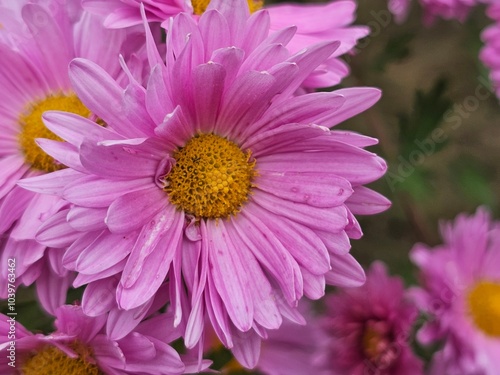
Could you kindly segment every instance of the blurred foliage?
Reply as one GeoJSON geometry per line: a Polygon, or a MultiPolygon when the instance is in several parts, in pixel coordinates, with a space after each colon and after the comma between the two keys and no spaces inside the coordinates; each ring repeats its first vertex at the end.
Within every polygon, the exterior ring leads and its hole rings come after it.
{"type": "Polygon", "coordinates": [[[411,32],[406,32],[404,33],[398,34],[390,37],[386,44],[384,49],[380,52],[379,56],[375,58],[373,65],[373,70],[381,72],[385,71],[386,67],[391,63],[399,62],[410,56],[411,52],[409,44],[413,39],[415,35],[411,32]]]}

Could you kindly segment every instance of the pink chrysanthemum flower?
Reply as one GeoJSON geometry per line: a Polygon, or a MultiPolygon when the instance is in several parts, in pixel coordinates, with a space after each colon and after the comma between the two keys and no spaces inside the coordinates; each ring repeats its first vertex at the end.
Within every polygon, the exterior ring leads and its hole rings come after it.
{"type": "MultiPolygon", "coordinates": [[[[319,5],[277,5],[266,7],[270,16],[269,22],[271,30],[276,31],[291,25],[297,25],[297,32],[288,45],[288,49],[293,53],[315,43],[331,40],[337,40],[341,42],[340,47],[303,82],[303,87],[308,88],[329,87],[338,84],[349,72],[348,66],[338,57],[351,51],[359,39],[368,35],[370,28],[363,26],[351,26],[355,18],[356,2],[352,0],[343,0],[319,5]]],[[[84,7],[90,11],[106,16],[105,25],[112,28],[121,28],[141,23],[140,4],[144,3],[146,14],[149,21],[163,22],[163,26],[168,28],[169,18],[174,16],[181,12],[191,13],[196,19],[206,10],[211,0],[154,0],[150,1],[132,0],[83,0],[84,7]]],[[[250,11],[255,12],[263,7],[265,1],[259,0],[247,0],[250,11]]]]}
{"type": "MultiPolygon", "coordinates": [[[[445,19],[456,19],[461,22],[465,21],[472,8],[481,4],[492,4],[497,0],[418,0],[424,9],[424,22],[430,26],[438,17],[445,19]]],[[[407,0],[391,0],[395,3],[398,1],[409,1],[407,0]]]]}
{"type": "Polygon", "coordinates": [[[500,4],[496,3],[492,3],[488,8],[487,10],[487,14],[492,20],[500,22],[500,4]]]}
{"type": "Polygon", "coordinates": [[[407,19],[411,4],[411,0],[389,0],[388,5],[388,7],[391,13],[395,16],[395,20],[397,23],[401,23],[405,21],[407,19]]]}
{"type": "Polygon", "coordinates": [[[457,19],[464,22],[473,6],[477,5],[478,0],[419,0],[424,10],[424,20],[427,24],[431,24],[438,17],[446,19],[457,19]]]}
{"type": "MultiPolygon", "coordinates": [[[[59,139],[44,126],[41,116],[45,110],[62,110],[79,114],[85,117],[92,117],[89,109],[84,106],[73,91],[68,74],[68,63],[75,57],[86,57],[93,60],[115,77],[120,70],[118,58],[122,45],[130,31],[110,30],[103,28],[101,18],[83,11],[76,2],[71,6],[56,0],[36,4],[26,1],[1,3],[0,56],[0,120],[0,234],[3,238],[1,252],[2,263],[7,265],[7,259],[16,258],[17,282],[28,285],[37,280],[38,295],[43,306],[51,313],[65,301],[66,292],[72,279],[61,263],[62,252],[59,248],[71,242],[71,238],[60,240],[49,248],[34,241],[36,232],[48,217],[67,206],[67,202],[55,197],[37,194],[15,186],[21,178],[40,175],[65,167],[43,151],[36,143],[37,138],[59,139]]],[[[6,267],[0,270],[0,295],[5,298],[6,267]]]]}
{"type": "Polygon", "coordinates": [[[420,308],[431,316],[431,320],[419,331],[418,338],[424,344],[445,340],[445,347],[435,358],[435,374],[439,372],[452,375],[467,374],[493,375],[498,373],[498,359],[500,355],[500,267],[500,226],[498,222],[493,222],[485,209],[479,209],[474,216],[459,215],[453,223],[442,226],[441,231],[445,243],[431,250],[423,245],[418,245],[411,251],[411,258],[421,271],[422,288],[415,289],[413,294],[420,308]]]}
{"type": "Polygon", "coordinates": [[[487,28],[482,32],[481,37],[485,45],[481,51],[479,56],[484,65],[490,70],[490,78],[497,96],[500,98],[500,6],[491,6],[488,13],[490,17],[494,19],[495,23],[487,28]]]}
{"type": "Polygon", "coordinates": [[[377,143],[374,139],[344,131],[329,131],[331,127],[371,106],[381,95],[377,89],[358,88],[293,96],[302,81],[338,47],[338,42],[319,43],[292,56],[284,46],[294,36],[294,26],[269,34],[267,10],[249,15],[245,1],[230,1],[213,1],[197,23],[187,14],[178,15],[169,28],[165,66],[153,43],[148,44],[152,72],[146,90],[132,79],[125,92],[107,73],[91,62],[79,58],[71,63],[70,73],[76,91],[86,105],[109,126],[105,128],[76,115],[53,113],[43,115],[47,126],[67,142],[44,141],[44,150],[71,168],[66,174],[60,171],[22,183],[27,188],[55,190],[75,206],[66,214],[50,218],[44,235],[64,238],[70,233],[62,229],[66,220],[87,223],[82,237],[69,248],[65,256],[69,260],[81,259],[113,274],[121,274],[116,296],[121,309],[134,309],[155,295],[165,278],[169,279],[171,301],[177,320],[187,319],[185,341],[188,348],[198,343],[207,315],[221,341],[228,347],[242,345],[235,353],[252,353],[245,365],[254,366],[261,336],[266,337],[265,329],[278,329],[284,315],[297,319],[295,307],[303,295],[315,299],[324,295],[325,283],[352,286],[364,283],[364,271],[349,253],[349,237],[358,238],[363,234],[353,214],[372,214],[385,210],[390,202],[363,185],[380,178],[386,171],[385,161],[362,148],[377,143]]]}
{"type": "Polygon", "coordinates": [[[324,327],[330,338],[330,342],[326,347],[324,354],[326,366],[335,374],[363,375],[367,374],[386,375],[418,375],[423,374],[423,367],[421,361],[413,354],[408,342],[412,327],[418,315],[417,308],[405,298],[405,292],[402,280],[398,277],[392,277],[388,275],[385,265],[380,262],[375,262],[367,273],[366,283],[362,287],[350,289],[344,289],[326,298],[328,309],[323,323],[324,327]]]}
{"type": "Polygon", "coordinates": [[[130,334],[119,340],[112,340],[102,331],[106,321],[106,316],[95,318],[84,315],[80,306],[64,305],[56,310],[55,332],[49,335],[31,333],[11,317],[1,314],[0,333],[0,372],[5,375],[21,374],[26,375],[118,375],[135,374],[139,375],[174,374],[183,374],[185,367],[176,351],[167,344],[178,338],[178,331],[164,328],[172,326],[172,317],[166,314],[161,314],[143,322],[130,334]]]}

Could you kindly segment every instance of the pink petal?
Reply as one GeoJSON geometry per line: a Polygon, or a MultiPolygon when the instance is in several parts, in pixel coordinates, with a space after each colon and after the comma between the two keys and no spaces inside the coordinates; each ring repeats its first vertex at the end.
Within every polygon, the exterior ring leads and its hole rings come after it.
{"type": "Polygon", "coordinates": [[[116,305],[115,293],[118,280],[114,277],[96,281],[88,284],[83,292],[82,301],[82,307],[85,314],[91,316],[98,316],[106,313],[116,305]]]}
{"type": "Polygon", "coordinates": [[[359,185],[371,182],[383,176],[387,168],[385,162],[374,154],[355,147],[340,143],[335,144],[331,143],[331,151],[311,152],[307,153],[303,152],[296,152],[268,155],[259,159],[259,166],[265,169],[278,171],[282,170],[297,171],[322,172],[326,170],[346,179],[353,185],[359,185]]]}
{"type": "Polygon", "coordinates": [[[274,235],[301,266],[316,275],[322,275],[330,270],[330,258],[327,249],[319,237],[310,229],[291,220],[281,218],[278,221],[274,215],[269,215],[267,212],[256,205],[249,206],[245,209],[260,218],[270,232],[274,235]]]}
{"type": "Polygon", "coordinates": [[[254,311],[253,302],[248,291],[248,281],[245,275],[244,269],[244,265],[238,250],[234,248],[225,228],[224,222],[220,221],[216,223],[212,220],[207,220],[207,231],[208,237],[203,241],[208,241],[209,261],[215,286],[227,310],[229,316],[237,328],[242,331],[248,331],[252,326],[254,311]]]}
{"type": "Polygon", "coordinates": [[[332,207],[340,205],[351,195],[353,191],[350,184],[346,179],[339,177],[332,173],[325,172],[321,173],[317,172],[291,172],[286,170],[276,171],[270,171],[259,168],[259,175],[255,182],[259,189],[267,192],[284,199],[295,202],[323,208],[332,207]]]}
{"type": "Polygon", "coordinates": [[[246,267],[246,272],[253,277],[249,278],[248,289],[252,297],[254,308],[254,320],[263,327],[269,329],[276,329],[281,325],[282,321],[281,315],[275,301],[275,297],[273,289],[269,281],[263,271],[260,265],[250,250],[242,240],[234,227],[231,221],[226,224],[227,232],[233,244],[239,251],[241,257],[246,267]]]}
{"type": "Polygon", "coordinates": [[[252,331],[242,333],[235,330],[233,331],[234,341],[234,346],[232,352],[235,357],[245,368],[252,369],[257,365],[259,359],[261,347],[261,339],[256,333],[252,331]]]}
{"type": "Polygon", "coordinates": [[[69,225],[75,229],[82,232],[97,231],[106,229],[105,220],[107,213],[107,209],[103,208],[97,209],[81,207],[77,207],[77,206],[70,209],[66,218],[69,225]]]}
{"type": "Polygon", "coordinates": [[[154,295],[160,286],[168,272],[172,260],[179,248],[181,242],[184,219],[183,214],[179,213],[173,214],[167,211],[157,216],[149,225],[144,227],[130,255],[126,266],[123,272],[122,279],[118,288],[118,299],[120,307],[126,309],[130,309],[141,305],[154,295]]]}
{"type": "Polygon", "coordinates": [[[48,111],[43,113],[43,121],[47,128],[63,139],[75,146],[79,147],[82,143],[85,137],[96,141],[104,139],[123,139],[123,137],[107,128],[100,126],[95,122],[88,119],[72,113],[53,111],[48,111]]]}
{"type": "Polygon", "coordinates": [[[150,150],[148,152],[148,142],[138,145],[100,145],[90,141],[84,141],[80,149],[80,157],[82,165],[89,171],[98,176],[106,178],[116,178],[114,177],[129,178],[154,177],[160,158],[150,150]]]}
{"type": "Polygon", "coordinates": [[[81,233],[74,230],[66,221],[66,217],[68,210],[62,210],[44,222],[40,227],[37,233],[36,238],[37,241],[49,247],[63,248],[70,245],[81,236],[81,233]]]}
{"type": "Polygon", "coordinates": [[[47,62],[46,67],[50,72],[50,76],[57,87],[63,89],[68,89],[70,85],[67,74],[68,65],[72,57],[69,43],[70,37],[63,35],[61,28],[56,23],[56,19],[49,14],[43,7],[37,4],[26,4],[22,10],[22,16],[31,33],[34,40],[41,48],[39,49],[45,60],[47,62]],[[43,20],[43,27],[39,25],[42,18],[43,20]]]}
{"type": "Polygon", "coordinates": [[[272,275],[280,287],[288,301],[292,302],[297,299],[294,282],[295,269],[298,269],[298,265],[281,243],[260,219],[260,215],[253,214],[251,210],[247,208],[234,219],[233,225],[242,241],[253,254],[266,271],[272,275]]]}
{"type": "Polygon", "coordinates": [[[74,59],[70,65],[70,78],[74,88],[79,97],[86,106],[109,126],[123,136],[134,138],[138,137],[142,137],[146,135],[136,124],[128,120],[127,116],[122,112],[122,95],[123,91],[116,81],[111,78],[104,70],[94,63],[88,60],[82,59],[74,59]]]}
{"type": "Polygon", "coordinates": [[[95,208],[104,207],[108,207],[114,201],[120,197],[132,192],[139,190],[143,190],[151,186],[151,178],[140,178],[128,180],[108,180],[92,175],[82,175],[82,176],[67,184],[64,190],[63,198],[72,203],[78,205],[95,208]]]}
{"type": "Polygon", "coordinates": [[[115,235],[103,230],[100,236],[96,238],[94,242],[81,252],[76,261],[75,270],[84,274],[94,274],[105,270],[111,267],[127,257],[135,242],[137,236],[131,235],[115,235]],[[109,251],[109,249],[113,249],[113,251],[109,251]]]}
{"type": "Polygon", "coordinates": [[[117,199],[110,205],[107,216],[105,220],[107,225],[111,232],[118,233],[127,233],[134,230],[139,229],[164,209],[169,206],[168,195],[153,184],[150,188],[129,193],[122,196],[117,199]]]}
{"type": "Polygon", "coordinates": [[[366,279],[366,277],[363,269],[355,259],[349,254],[339,255],[332,257],[331,263],[332,269],[326,275],[326,283],[337,286],[346,287],[357,287],[363,285],[366,279]]]}
{"type": "Polygon", "coordinates": [[[26,173],[29,168],[29,166],[25,163],[23,158],[17,155],[10,155],[0,160],[0,198],[4,197],[8,193],[9,193],[16,184],[21,177],[26,173]]]}
{"type": "Polygon", "coordinates": [[[54,172],[24,179],[18,181],[18,185],[28,190],[42,194],[61,195],[64,187],[78,178],[82,176],[82,174],[72,169],[62,169],[54,172]]]}
{"type": "Polygon", "coordinates": [[[386,210],[390,207],[391,203],[389,200],[380,194],[372,190],[362,186],[355,187],[355,189],[353,194],[347,199],[346,204],[347,206],[353,214],[366,215],[376,214],[382,212],[386,210]]]}
{"type": "Polygon", "coordinates": [[[339,110],[331,114],[318,119],[318,122],[320,122],[326,126],[332,127],[360,113],[373,106],[381,97],[381,91],[378,89],[366,87],[367,88],[359,88],[355,87],[353,88],[349,88],[337,90],[333,92],[338,95],[342,95],[345,99],[345,102],[339,110]]]}
{"type": "Polygon", "coordinates": [[[278,216],[282,216],[310,228],[315,229],[337,232],[345,228],[348,223],[346,209],[342,206],[327,208],[319,208],[305,204],[297,203],[285,200],[256,189],[252,198],[258,205],[273,213],[278,216]]]}

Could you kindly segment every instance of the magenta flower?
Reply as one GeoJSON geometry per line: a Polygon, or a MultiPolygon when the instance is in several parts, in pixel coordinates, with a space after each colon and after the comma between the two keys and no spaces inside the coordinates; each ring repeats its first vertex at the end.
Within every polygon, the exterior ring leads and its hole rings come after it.
{"type": "MultiPolygon", "coordinates": [[[[313,72],[303,83],[303,87],[307,88],[328,87],[338,84],[349,72],[348,66],[338,57],[351,51],[358,41],[369,34],[369,28],[364,26],[351,26],[355,18],[356,4],[355,0],[344,0],[318,5],[276,5],[264,8],[269,12],[269,17],[270,30],[276,31],[292,25],[297,26],[297,31],[288,45],[288,49],[293,53],[313,44],[325,41],[337,40],[341,43],[338,49],[313,72]]],[[[154,0],[146,2],[138,0],[83,0],[85,9],[107,17],[104,22],[105,26],[113,28],[121,28],[142,23],[140,12],[140,4],[144,2],[147,19],[154,22],[162,22],[164,27],[168,29],[169,18],[174,16],[181,12],[185,12],[193,15],[196,20],[205,12],[210,0],[154,0]]],[[[251,12],[255,12],[263,7],[265,1],[259,0],[246,0],[251,12]]]]}
{"type": "Polygon", "coordinates": [[[427,24],[431,24],[438,17],[446,19],[457,19],[463,22],[467,17],[470,11],[478,2],[478,0],[419,0],[424,10],[424,20],[427,24]]]}
{"type": "Polygon", "coordinates": [[[165,66],[153,43],[148,44],[152,73],[146,89],[132,79],[125,91],[106,73],[90,61],[74,59],[69,70],[76,91],[88,107],[109,126],[105,128],[77,115],[52,112],[43,116],[48,127],[69,143],[44,141],[46,151],[71,169],[23,181],[26,188],[57,192],[74,205],[67,214],[55,215],[44,228],[44,237],[65,238],[72,232],[63,228],[66,220],[74,229],[79,222],[82,236],[70,246],[65,256],[67,266],[81,261],[88,265],[87,273],[106,271],[108,276],[121,275],[115,292],[121,309],[134,309],[152,298],[167,277],[169,283],[171,304],[178,324],[187,319],[185,342],[191,348],[201,339],[206,315],[224,346],[231,347],[248,368],[256,363],[260,338],[281,325],[283,315],[296,316],[295,307],[303,295],[315,299],[324,295],[325,283],[352,286],[364,283],[364,271],[349,253],[349,237],[358,238],[363,234],[353,214],[373,214],[386,209],[390,202],[363,185],[381,177],[386,171],[385,161],[362,148],[377,143],[374,139],[344,131],[329,131],[331,127],[371,106],[381,95],[376,89],[360,88],[293,96],[304,79],[336,50],[338,42],[319,43],[293,55],[284,47],[294,34],[294,26],[269,34],[267,10],[250,15],[244,1],[213,1],[197,23],[187,14],[178,15],[169,28],[165,66]]]}
{"type": "Polygon", "coordinates": [[[411,5],[411,0],[389,0],[388,5],[388,7],[390,11],[395,17],[395,21],[398,23],[403,23],[407,18],[411,5]]]}
{"type": "Polygon", "coordinates": [[[336,374],[362,375],[366,374],[387,375],[412,375],[423,374],[423,367],[421,361],[413,354],[408,342],[412,327],[418,315],[416,307],[406,300],[404,287],[401,278],[388,276],[385,265],[380,262],[375,262],[368,271],[365,285],[359,288],[343,289],[327,298],[328,309],[323,323],[330,340],[323,355],[326,362],[326,366],[336,374]]]}
{"type": "Polygon", "coordinates": [[[24,375],[53,375],[57,374],[74,375],[82,374],[89,375],[152,374],[183,374],[185,367],[176,351],[167,344],[179,337],[175,329],[165,329],[172,326],[172,317],[166,314],[158,315],[141,323],[133,332],[119,340],[112,340],[102,331],[106,321],[106,316],[95,318],[84,315],[80,307],[72,305],[63,305],[56,310],[55,332],[49,335],[33,334],[25,329],[19,322],[13,323],[12,318],[1,314],[0,333],[0,372],[5,375],[12,375],[20,373],[24,375]],[[13,331],[15,339],[8,338],[13,331]],[[15,332],[9,328],[15,324],[15,332]]]}
{"type": "Polygon", "coordinates": [[[496,4],[492,2],[492,3],[487,9],[487,14],[492,20],[496,21],[500,21],[500,4],[496,4]]]}
{"type": "MultiPolygon", "coordinates": [[[[0,151],[0,235],[3,239],[1,258],[5,265],[8,259],[16,258],[17,282],[28,285],[37,280],[36,286],[41,303],[51,313],[64,302],[67,289],[73,278],[61,264],[62,248],[75,238],[58,239],[50,248],[34,241],[36,232],[46,219],[69,204],[59,198],[38,194],[22,189],[16,185],[21,178],[41,175],[63,168],[62,164],[46,154],[36,142],[36,138],[60,139],[44,126],[41,116],[45,110],[62,110],[93,118],[89,109],[84,106],[73,91],[67,71],[69,62],[75,57],[89,57],[115,77],[119,72],[118,55],[129,31],[103,29],[101,18],[82,11],[76,2],[73,8],[56,0],[44,2],[44,6],[26,1],[10,2],[2,6],[0,11],[3,27],[0,31],[0,151]]],[[[5,297],[6,268],[0,271],[0,296],[5,297]]]]}
{"type": "Polygon", "coordinates": [[[500,226],[498,222],[493,222],[485,209],[479,209],[474,216],[459,215],[454,222],[442,226],[441,231],[445,243],[431,250],[423,245],[416,245],[411,253],[412,260],[421,270],[422,288],[415,289],[413,294],[420,308],[431,316],[431,320],[419,331],[418,338],[422,343],[426,344],[444,340],[446,345],[434,360],[434,373],[459,374],[471,374],[492,375],[498,373],[498,360],[500,353],[500,272],[498,266],[500,259],[500,226]]]}
{"type": "Polygon", "coordinates": [[[494,24],[488,27],[482,32],[481,37],[485,45],[481,51],[479,56],[484,65],[490,70],[490,78],[497,96],[500,98],[500,6],[491,6],[489,9],[489,15],[495,20],[494,24]]]}

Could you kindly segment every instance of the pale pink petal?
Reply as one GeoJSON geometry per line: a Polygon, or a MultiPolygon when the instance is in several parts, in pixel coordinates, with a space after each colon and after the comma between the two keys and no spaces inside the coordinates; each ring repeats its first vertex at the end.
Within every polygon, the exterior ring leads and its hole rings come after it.
{"type": "Polygon", "coordinates": [[[203,240],[208,242],[209,260],[215,287],[225,305],[226,310],[232,321],[239,330],[243,331],[247,331],[251,328],[254,312],[253,302],[249,293],[247,286],[249,282],[244,271],[244,265],[238,250],[234,247],[221,220],[216,224],[211,220],[207,220],[207,230],[209,237],[203,240]]]}
{"type": "Polygon", "coordinates": [[[169,205],[166,193],[153,184],[151,187],[123,195],[117,199],[110,205],[107,216],[105,220],[106,224],[112,233],[127,233],[134,230],[139,229],[169,205]]]}

